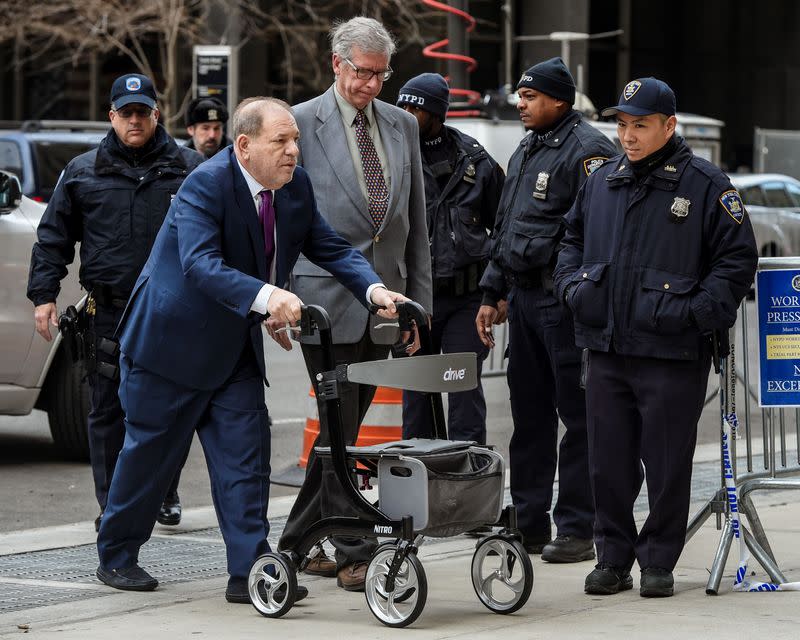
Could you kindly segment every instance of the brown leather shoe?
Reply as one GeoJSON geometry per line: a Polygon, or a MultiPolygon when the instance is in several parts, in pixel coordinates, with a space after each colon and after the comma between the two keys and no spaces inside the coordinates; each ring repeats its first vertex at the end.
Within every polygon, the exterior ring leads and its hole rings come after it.
{"type": "Polygon", "coordinates": [[[364,562],[358,562],[350,565],[339,570],[337,574],[337,586],[349,591],[365,591],[365,582],[368,563],[364,562]]]}
{"type": "Polygon", "coordinates": [[[334,577],[337,575],[336,566],[336,562],[330,559],[324,552],[321,552],[309,561],[304,570],[306,574],[328,577],[334,577]]]}

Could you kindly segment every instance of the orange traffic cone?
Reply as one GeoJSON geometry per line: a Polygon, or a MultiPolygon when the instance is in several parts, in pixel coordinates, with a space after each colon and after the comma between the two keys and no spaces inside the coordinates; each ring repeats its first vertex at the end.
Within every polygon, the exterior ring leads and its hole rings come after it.
{"type": "MultiPolygon", "coordinates": [[[[378,386],[373,400],[361,425],[357,442],[357,446],[368,446],[402,439],[402,390],[378,386]]],[[[303,439],[303,450],[298,465],[302,468],[306,468],[311,448],[319,433],[319,413],[313,385],[311,386],[308,397],[307,416],[303,439]]]]}

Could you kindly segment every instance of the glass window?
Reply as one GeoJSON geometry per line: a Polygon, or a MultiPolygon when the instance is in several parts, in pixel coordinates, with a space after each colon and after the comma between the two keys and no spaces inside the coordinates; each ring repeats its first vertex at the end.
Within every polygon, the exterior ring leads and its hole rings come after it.
{"type": "Polygon", "coordinates": [[[786,187],[790,197],[793,203],[793,207],[800,208],[800,186],[793,183],[786,183],[786,187]]]}
{"type": "Polygon", "coordinates": [[[35,141],[32,146],[38,174],[37,194],[45,201],[49,201],[61,173],[67,164],[75,157],[97,146],[97,144],[86,142],[63,142],[35,141]]]}
{"type": "Polygon", "coordinates": [[[740,190],[740,194],[745,204],[745,205],[766,206],[765,198],[760,186],[756,185],[751,187],[744,188],[740,190]]]}
{"type": "Polygon", "coordinates": [[[0,140],[0,169],[13,173],[19,178],[20,182],[23,182],[22,160],[19,147],[16,142],[9,140],[0,140]]]}
{"type": "Polygon", "coordinates": [[[779,208],[791,208],[793,205],[789,196],[784,187],[784,182],[770,182],[763,185],[767,206],[779,208]]]}

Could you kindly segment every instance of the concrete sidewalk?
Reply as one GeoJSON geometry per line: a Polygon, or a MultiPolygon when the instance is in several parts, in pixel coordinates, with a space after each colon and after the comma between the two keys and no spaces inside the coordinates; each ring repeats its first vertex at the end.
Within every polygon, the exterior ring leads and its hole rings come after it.
{"type": "MultiPolygon", "coordinates": [[[[224,552],[212,509],[189,510],[177,530],[157,527],[152,540],[143,548],[142,565],[163,582],[153,593],[118,592],[101,584],[92,576],[97,563],[93,544],[95,535],[90,522],[0,535],[0,638],[26,633],[45,638],[74,639],[209,638],[386,638],[402,632],[417,638],[555,638],[620,637],[620,633],[641,638],[700,638],[745,633],[774,638],[797,638],[800,627],[798,593],[732,593],[730,588],[738,558],[738,545],[732,547],[719,596],[705,595],[708,572],[720,538],[712,517],[688,544],[675,571],[676,596],[665,599],[643,599],[638,594],[638,567],[634,567],[634,590],[613,596],[590,596],[583,594],[583,581],[594,562],[553,566],[532,555],[535,578],[532,596],[523,610],[508,616],[493,614],[479,602],[471,586],[470,565],[476,539],[463,536],[425,542],[419,553],[428,578],[428,600],[421,617],[405,631],[390,630],[373,617],[362,594],[343,592],[332,579],[300,577],[300,583],[308,587],[311,595],[280,619],[264,619],[252,606],[227,604],[223,597],[225,587],[224,552]],[[180,574],[180,580],[170,580],[171,573],[180,574]]],[[[800,509],[796,508],[797,492],[754,493],[754,500],[780,567],[788,580],[800,580],[800,509]]],[[[281,528],[294,497],[272,500],[269,512],[275,535],[281,528]]],[[[695,477],[705,467],[716,468],[713,448],[698,448],[695,477]]],[[[711,496],[707,487],[694,484],[692,514],[711,496]]],[[[750,567],[764,580],[769,580],[753,560],[750,567]]],[[[641,521],[645,514],[640,508],[636,515],[641,521]]]]}

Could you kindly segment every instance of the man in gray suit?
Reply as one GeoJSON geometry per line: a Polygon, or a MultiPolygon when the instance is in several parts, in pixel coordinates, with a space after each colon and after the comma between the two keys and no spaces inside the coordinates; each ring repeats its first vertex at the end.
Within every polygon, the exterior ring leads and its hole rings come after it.
{"type": "MultiPolygon", "coordinates": [[[[423,179],[417,119],[397,107],[375,98],[391,74],[390,59],[395,50],[395,41],[380,22],[359,16],[332,29],[332,64],[336,82],[324,94],[292,108],[301,133],[299,161],[311,178],[320,211],[341,236],[362,252],[388,288],[402,293],[421,304],[429,313],[432,308],[430,249],[428,242],[423,179]]],[[[388,358],[390,346],[397,338],[396,331],[375,328],[376,321],[329,273],[301,257],[294,269],[289,288],[307,303],[322,305],[331,316],[337,364],[388,358]]],[[[328,461],[321,462],[311,450],[305,479],[278,546],[283,549],[292,546],[309,525],[324,516],[341,516],[354,514],[328,461]]],[[[348,590],[363,590],[367,564],[375,547],[372,540],[335,538],[336,562],[319,554],[306,569],[306,573],[338,577],[338,585],[348,590]]],[[[341,398],[345,442],[354,445],[360,424],[372,400],[376,387],[345,383],[341,398]]],[[[303,340],[302,351],[311,378],[322,369],[321,346],[303,340]]],[[[316,445],[327,446],[331,443],[323,425],[316,445]]],[[[285,333],[272,335],[285,348],[291,348],[285,333]]],[[[319,403],[320,423],[324,425],[325,407],[319,403]]]]}

